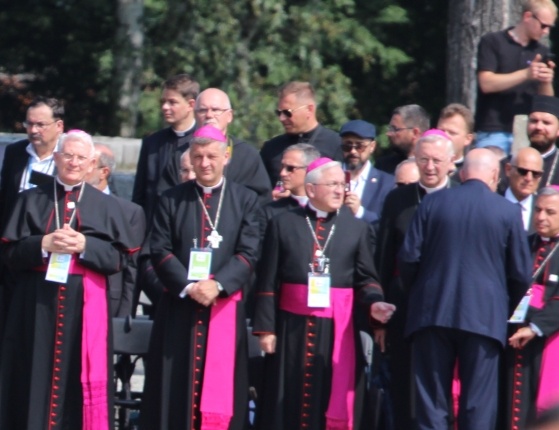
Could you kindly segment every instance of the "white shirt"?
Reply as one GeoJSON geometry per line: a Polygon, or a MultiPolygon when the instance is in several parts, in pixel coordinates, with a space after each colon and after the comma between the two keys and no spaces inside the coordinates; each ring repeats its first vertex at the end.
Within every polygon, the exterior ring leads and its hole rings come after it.
{"type": "MultiPolygon", "coordinates": [[[[361,172],[357,178],[350,180],[350,190],[357,195],[361,202],[364,190],[368,177],[370,173],[371,166],[372,166],[369,160],[367,160],[363,167],[361,172]]],[[[362,218],[364,214],[365,210],[362,204],[355,215],[356,218],[362,218]]]]}
{"type": "Polygon", "coordinates": [[[512,192],[510,187],[508,187],[505,192],[504,197],[509,201],[517,205],[521,208],[521,213],[524,227],[525,231],[528,231],[530,226],[531,213],[533,205],[533,200],[534,196],[530,195],[526,198],[524,200],[520,201],[516,198],[512,192]]]}
{"type": "MultiPolygon", "coordinates": [[[[35,187],[37,186],[29,182],[33,170],[44,174],[53,175],[55,167],[53,153],[41,160],[37,154],[33,145],[30,142],[26,147],[26,151],[29,155],[28,163],[27,164],[20,183],[19,192],[35,187]]],[[[56,146],[54,150],[56,152],[56,146]]]]}

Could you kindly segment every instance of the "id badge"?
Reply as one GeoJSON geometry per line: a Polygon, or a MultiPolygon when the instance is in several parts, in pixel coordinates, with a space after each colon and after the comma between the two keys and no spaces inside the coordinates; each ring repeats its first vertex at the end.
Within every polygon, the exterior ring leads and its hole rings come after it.
{"type": "Polygon", "coordinates": [[[507,322],[516,324],[525,322],[526,316],[530,302],[530,295],[525,295],[515,309],[513,314],[507,322]]]}
{"type": "Polygon", "coordinates": [[[57,283],[66,284],[69,272],[72,254],[67,254],[51,253],[49,260],[48,266],[45,279],[48,281],[56,282],[57,283]]]}
{"type": "Polygon", "coordinates": [[[206,280],[210,279],[212,255],[212,251],[209,249],[192,248],[190,252],[190,256],[188,274],[187,276],[188,280],[206,280]]]}
{"type": "Polygon", "coordinates": [[[330,307],[330,289],[331,279],[329,274],[320,274],[308,273],[308,293],[307,306],[313,308],[326,308],[330,307]]]}

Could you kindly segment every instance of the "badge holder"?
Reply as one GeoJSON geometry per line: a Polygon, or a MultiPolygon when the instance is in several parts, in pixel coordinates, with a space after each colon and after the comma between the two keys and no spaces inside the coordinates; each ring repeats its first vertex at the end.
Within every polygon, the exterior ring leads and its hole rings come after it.
{"type": "Polygon", "coordinates": [[[51,253],[49,260],[47,271],[45,279],[49,281],[55,282],[61,284],[66,284],[70,268],[71,258],[72,260],[72,254],[67,254],[51,253]]]}
{"type": "Polygon", "coordinates": [[[307,306],[313,308],[330,308],[330,298],[331,278],[329,272],[329,259],[322,254],[317,252],[317,254],[314,259],[314,263],[310,264],[311,268],[311,272],[308,273],[308,289],[307,306]]]}
{"type": "Polygon", "coordinates": [[[188,274],[187,276],[188,280],[206,280],[210,279],[211,267],[212,254],[212,250],[208,248],[191,248],[190,254],[188,274]]]}

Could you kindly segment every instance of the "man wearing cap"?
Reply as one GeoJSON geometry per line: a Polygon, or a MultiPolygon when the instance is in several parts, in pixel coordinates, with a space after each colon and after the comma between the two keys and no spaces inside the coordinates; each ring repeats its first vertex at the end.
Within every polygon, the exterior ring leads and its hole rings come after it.
{"type": "Polygon", "coordinates": [[[445,133],[439,130],[429,130],[419,139],[415,148],[415,161],[418,167],[420,178],[418,182],[396,188],[388,194],[383,209],[380,222],[377,255],[380,279],[385,290],[387,301],[396,305],[397,311],[386,328],[375,329],[375,338],[383,350],[386,348],[391,377],[389,384],[389,395],[393,405],[395,429],[405,429],[412,428],[411,391],[411,354],[409,343],[403,338],[407,312],[407,297],[397,267],[397,254],[402,244],[409,224],[416,210],[426,195],[451,187],[458,186],[448,176],[454,152],[452,141],[445,133]]]}
{"type": "Polygon", "coordinates": [[[556,146],[556,141],[559,134],[559,99],[555,97],[538,95],[533,98],[531,112],[528,117],[527,132],[531,147],[537,150],[542,155],[544,162],[544,174],[540,183],[540,187],[547,186],[553,184],[559,184],[559,153],[556,146]]]}
{"type": "Polygon", "coordinates": [[[338,161],[342,161],[342,154],[340,148],[340,139],[336,132],[321,125],[317,119],[317,103],[314,89],[309,82],[292,81],[282,86],[278,92],[278,102],[276,114],[284,129],[285,133],[275,137],[265,142],[260,152],[272,186],[276,185],[280,175],[282,153],[288,146],[298,143],[307,143],[318,149],[322,156],[331,158],[338,161]]]}
{"type": "Polygon", "coordinates": [[[249,280],[257,257],[259,240],[257,219],[258,199],[255,192],[224,178],[223,171],[228,160],[227,139],[219,129],[206,125],[195,131],[190,146],[190,154],[197,180],[184,183],[163,193],[158,204],[151,233],[150,250],[153,267],[165,289],[157,308],[146,369],[146,379],[140,427],[147,429],[161,429],[176,428],[191,430],[205,428],[240,430],[246,427],[248,400],[247,340],[242,288],[249,280]]]}
{"type": "Polygon", "coordinates": [[[374,125],[362,120],[353,120],[344,124],[340,131],[342,142],[341,146],[344,156],[344,169],[349,177],[344,204],[350,208],[355,216],[371,224],[378,223],[386,195],[394,188],[394,177],[373,167],[370,158],[376,148],[376,129],[374,125]]]}
{"type": "Polygon", "coordinates": [[[122,211],[116,208],[112,199],[83,181],[85,177],[96,165],[92,137],[83,131],[71,130],[63,137],[54,157],[57,169],[56,179],[20,193],[2,236],[5,262],[14,270],[13,296],[10,306],[0,357],[0,429],[87,429],[110,430],[114,417],[111,398],[115,395],[112,380],[112,355],[110,314],[106,277],[120,271],[129,254],[139,249],[142,238],[135,235],[122,211]]]}
{"type": "Polygon", "coordinates": [[[394,306],[381,302],[383,295],[377,277],[370,244],[372,231],[365,222],[355,218],[351,210],[343,205],[345,178],[340,163],[320,157],[308,166],[304,187],[310,200],[305,208],[300,207],[272,218],[267,228],[257,279],[257,303],[253,334],[259,336],[262,349],[266,354],[264,390],[261,395],[256,424],[257,429],[278,430],[301,428],[316,430],[328,428],[360,428],[366,421],[367,409],[363,403],[364,385],[364,356],[358,352],[354,330],[365,324],[364,320],[371,317],[385,322],[394,311],[394,306]]]}
{"type": "Polygon", "coordinates": [[[496,423],[500,355],[506,340],[507,320],[527,290],[531,277],[529,249],[518,208],[495,193],[499,175],[499,163],[491,151],[480,148],[469,151],[461,172],[463,184],[455,189],[445,189],[427,196],[418,207],[410,224],[398,256],[401,277],[409,299],[405,335],[411,340],[417,429],[448,429],[450,412],[451,384],[457,359],[461,389],[457,428],[464,430],[493,429],[496,423]]]}
{"type": "Polygon", "coordinates": [[[208,88],[200,93],[196,99],[195,110],[195,115],[197,126],[210,125],[220,130],[228,139],[229,160],[225,172],[226,178],[230,180],[246,186],[258,194],[262,204],[267,203],[271,198],[271,189],[266,170],[257,150],[251,145],[228,134],[228,126],[233,120],[234,114],[229,97],[224,91],[216,88],[208,88]]]}

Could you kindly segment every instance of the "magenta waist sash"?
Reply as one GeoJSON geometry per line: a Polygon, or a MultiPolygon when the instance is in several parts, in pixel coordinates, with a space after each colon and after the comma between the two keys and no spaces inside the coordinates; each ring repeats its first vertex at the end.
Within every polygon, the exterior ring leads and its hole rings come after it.
{"type": "Polygon", "coordinates": [[[200,409],[202,416],[201,430],[227,430],[233,415],[234,391],[234,373],[235,365],[237,304],[242,298],[242,292],[238,291],[226,298],[218,298],[211,310],[207,341],[205,368],[203,379],[200,409]]]}
{"type": "MultiPolygon", "coordinates": [[[[78,263],[75,255],[73,254],[70,265],[69,274],[81,275],[83,286],[82,330],[81,343],[81,373],[80,377],[83,397],[82,430],[109,430],[108,380],[108,306],[106,292],[107,285],[105,276],[83,266],[78,263]]],[[[43,266],[35,270],[46,271],[48,266],[43,266]]]]}
{"type": "Polygon", "coordinates": [[[283,283],[281,287],[279,308],[285,311],[300,315],[334,319],[334,338],[332,356],[332,382],[328,408],[326,412],[326,430],[352,430],[355,393],[355,368],[356,364],[355,341],[352,318],[353,310],[353,288],[330,288],[330,308],[311,308],[307,306],[308,286],[303,284],[293,284],[283,283]]]}
{"type": "MultiPolygon", "coordinates": [[[[555,333],[546,339],[542,357],[536,404],[538,414],[547,409],[555,405],[559,400],[559,384],[556,382],[559,381],[559,333],[555,333]]],[[[545,286],[535,283],[532,287],[532,292],[530,300],[530,305],[535,308],[541,309],[545,306],[544,297],[545,286]]]]}

